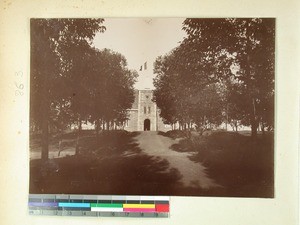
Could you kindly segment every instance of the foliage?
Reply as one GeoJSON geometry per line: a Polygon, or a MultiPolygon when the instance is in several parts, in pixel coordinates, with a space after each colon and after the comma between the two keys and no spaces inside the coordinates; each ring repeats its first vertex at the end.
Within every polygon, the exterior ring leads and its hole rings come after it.
{"type": "Polygon", "coordinates": [[[72,124],[77,123],[80,132],[82,120],[100,123],[100,120],[107,123],[107,130],[113,122],[123,123],[126,118],[126,109],[130,107],[134,99],[133,94],[133,85],[137,75],[135,71],[128,70],[126,60],[124,56],[106,49],[101,51],[91,47],[92,41],[97,32],[104,32],[106,28],[101,25],[104,21],[103,19],[31,19],[31,82],[30,105],[30,122],[42,132],[42,159],[48,159],[48,134],[49,130],[62,131],[72,124]]]}
{"type": "MultiPolygon", "coordinates": [[[[190,127],[191,129],[191,124],[196,125],[196,128],[202,130],[207,128],[210,126],[220,124],[222,115],[221,96],[218,92],[218,87],[213,81],[212,76],[207,76],[205,67],[203,70],[195,69],[191,62],[185,61],[183,44],[169,54],[162,57],[158,57],[155,63],[154,71],[157,75],[154,81],[155,90],[154,91],[154,99],[160,109],[160,115],[164,120],[165,123],[173,124],[177,122],[183,126],[183,128],[190,127]]],[[[206,62],[202,62],[206,65],[206,62]]]]}
{"type": "MultiPolygon", "coordinates": [[[[155,72],[157,76],[155,83],[156,88],[155,99],[161,110],[161,116],[169,123],[176,121],[199,123],[203,117],[209,118],[208,123],[217,125],[221,121],[215,120],[223,111],[223,122],[237,122],[244,125],[251,125],[253,135],[255,137],[259,123],[264,127],[273,127],[274,105],[274,76],[275,44],[275,20],[255,18],[251,19],[227,19],[186,19],[183,23],[183,28],[186,32],[187,36],[180,45],[167,55],[162,57],[158,57],[155,64],[155,72]]],[[[205,126],[204,120],[200,125],[205,126]]]]}
{"type": "Polygon", "coordinates": [[[70,73],[71,70],[75,71],[80,65],[76,64],[83,61],[79,58],[84,56],[77,54],[75,59],[72,50],[84,52],[97,31],[103,32],[106,28],[102,25],[104,19],[31,19],[31,81],[30,104],[31,122],[35,123],[40,127],[43,120],[49,120],[55,116],[50,117],[46,115],[50,108],[55,109],[68,105],[68,99],[67,98],[71,81],[76,81],[78,77],[78,73],[70,73]]]}
{"type": "MultiPolygon", "coordinates": [[[[134,91],[133,86],[137,77],[137,72],[127,69],[127,63],[125,57],[120,54],[107,49],[101,51],[97,50],[96,49],[92,66],[93,70],[92,74],[90,87],[92,106],[90,118],[92,122],[96,121],[109,123],[110,122],[114,122],[120,125],[127,120],[127,109],[130,108],[134,100],[134,91]]],[[[108,124],[107,128],[109,128],[108,124]]]]}

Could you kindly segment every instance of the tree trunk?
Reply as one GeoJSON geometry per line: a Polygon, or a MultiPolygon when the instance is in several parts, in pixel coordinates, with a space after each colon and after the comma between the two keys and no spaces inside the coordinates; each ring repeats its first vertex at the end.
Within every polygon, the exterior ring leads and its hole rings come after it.
{"type": "Polygon", "coordinates": [[[76,146],[75,150],[75,154],[76,156],[79,152],[79,143],[82,127],[82,122],[81,117],[78,122],[79,123],[77,135],[76,146]]]}
{"type": "Polygon", "coordinates": [[[256,126],[255,121],[251,126],[251,136],[254,138],[258,137],[257,136],[257,124],[256,126]]]}
{"type": "Polygon", "coordinates": [[[228,104],[227,102],[226,109],[226,122],[225,126],[227,128],[225,128],[227,132],[228,128],[227,130],[228,126],[228,122],[229,124],[228,117],[228,104]]]}
{"type": "Polygon", "coordinates": [[[234,133],[235,129],[234,124],[230,124],[233,130],[234,133]]]}
{"type": "Polygon", "coordinates": [[[100,125],[99,121],[100,120],[96,119],[95,124],[96,138],[98,134],[99,133],[100,125]]]}
{"type": "Polygon", "coordinates": [[[256,120],[255,117],[252,117],[251,122],[251,136],[254,138],[258,137],[257,136],[257,131],[258,125],[256,120]]]}
{"type": "Polygon", "coordinates": [[[253,107],[251,119],[251,136],[254,138],[258,137],[257,136],[257,131],[258,125],[256,115],[256,109],[255,100],[256,99],[252,98],[252,103],[253,107]]]}
{"type": "Polygon", "coordinates": [[[48,160],[49,154],[48,144],[49,140],[48,123],[48,112],[44,112],[44,113],[42,121],[42,148],[41,157],[42,161],[44,161],[48,160]]]}
{"type": "MultiPolygon", "coordinates": [[[[248,19],[247,21],[246,36],[247,40],[245,54],[247,58],[247,63],[245,64],[246,76],[250,79],[251,72],[250,59],[250,54],[251,50],[250,43],[251,43],[249,31],[250,23],[248,19]]],[[[256,105],[255,98],[253,97],[251,97],[252,103],[252,107],[250,120],[251,124],[251,136],[252,138],[256,138],[257,136],[257,127],[258,127],[256,115],[256,105]]]]}
{"type": "Polygon", "coordinates": [[[48,160],[49,156],[49,146],[48,148],[49,140],[49,116],[50,106],[48,92],[48,85],[46,80],[48,79],[44,78],[45,80],[45,85],[43,90],[41,94],[42,94],[41,112],[42,114],[42,127],[41,125],[42,131],[42,148],[41,157],[42,161],[44,161],[48,160]]]}
{"type": "Polygon", "coordinates": [[[98,119],[95,121],[96,125],[96,143],[98,147],[99,142],[98,138],[99,139],[100,122],[100,120],[98,119]]]}
{"type": "Polygon", "coordinates": [[[265,127],[263,122],[262,121],[261,126],[262,135],[265,135],[265,127]]]}
{"type": "Polygon", "coordinates": [[[106,123],[106,126],[107,130],[110,130],[110,124],[108,120],[106,123]]]}

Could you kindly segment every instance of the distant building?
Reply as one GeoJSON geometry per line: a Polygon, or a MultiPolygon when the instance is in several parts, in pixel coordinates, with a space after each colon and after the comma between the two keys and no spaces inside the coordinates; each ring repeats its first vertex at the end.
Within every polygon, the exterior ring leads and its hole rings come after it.
{"type": "Polygon", "coordinates": [[[131,109],[128,110],[129,117],[125,124],[124,129],[128,131],[166,131],[171,130],[171,126],[163,123],[162,119],[159,115],[159,110],[156,105],[156,103],[152,101],[153,97],[153,90],[135,90],[135,99],[131,109]]]}

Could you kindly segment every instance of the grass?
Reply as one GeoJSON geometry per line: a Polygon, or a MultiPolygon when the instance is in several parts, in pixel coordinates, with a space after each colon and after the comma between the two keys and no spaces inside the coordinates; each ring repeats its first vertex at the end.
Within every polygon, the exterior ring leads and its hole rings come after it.
{"type": "Polygon", "coordinates": [[[199,136],[186,139],[180,140],[178,144],[174,144],[171,148],[176,151],[185,152],[193,152],[194,154],[190,158],[191,160],[202,164],[207,167],[209,176],[224,187],[224,191],[218,195],[224,196],[245,197],[274,197],[274,143],[273,134],[259,135],[257,139],[252,139],[251,137],[232,132],[216,132],[218,133],[213,133],[209,136],[199,136]]]}
{"type": "MultiPolygon", "coordinates": [[[[249,197],[274,197],[274,143],[273,134],[260,135],[255,140],[250,137],[233,132],[217,132],[207,136],[191,135],[189,139],[182,131],[159,132],[159,134],[174,139],[179,138],[178,144],[172,145],[170,151],[191,152],[190,160],[203,164],[207,169],[208,176],[224,187],[222,188],[204,190],[200,188],[193,188],[185,187],[180,183],[181,175],[175,168],[170,168],[169,162],[161,158],[144,154],[135,138],[140,132],[113,131],[103,132],[96,138],[94,132],[91,131],[84,133],[80,140],[80,150],[78,154],[61,158],[55,158],[43,163],[40,159],[30,160],[30,193],[55,193],[78,194],[159,195],[204,196],[249,197]]],[[[63,138],[75,139],[75,134],[68,134],[63,138]]],[[[36,140],[34,145],[39,145],[36,140]]],[[[51,140],[54,144],[56,140],[51,140]]]]}
{"type": "Polygon", "coordinates": [[[187,137],[187,132],[180,130],[172,130],[165,132],[159,131],[158,134],[160,135],[174,139],[179,138],[183,138],[187,137]]]}
{"type": "Polygon", "coordinates": [[[134,138],[140,133],[136,132],[110,131],[102,133],[97,139],[94,137],[81,138],[81,150],[79,154],[62,158],[52,159],[43,164],[40,160],[31,160],[30,165],[30,193],[50,193],[87,194],[112,194],[127,195],[131,194],[144,195],[167,195],[173,192],[174,186],[180,178],[179,174],[176,170],[166,171],[170,163],[157,157],[150,156],[142,153],[134,138]]]}

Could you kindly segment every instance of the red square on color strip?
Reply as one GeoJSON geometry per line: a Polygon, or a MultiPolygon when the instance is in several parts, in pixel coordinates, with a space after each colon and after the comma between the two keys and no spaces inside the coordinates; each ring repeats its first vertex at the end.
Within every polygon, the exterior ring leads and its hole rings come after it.
{"type": "Polygon", "coordinates": [[[169,204],[156,204],[155,208],[157,212],[169,212],[169,204]]]}

